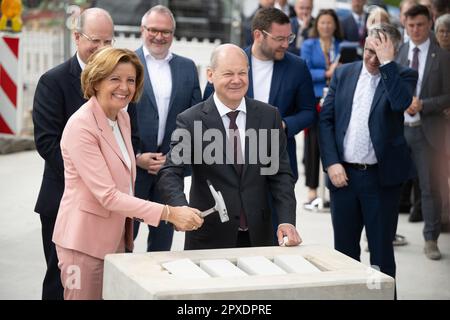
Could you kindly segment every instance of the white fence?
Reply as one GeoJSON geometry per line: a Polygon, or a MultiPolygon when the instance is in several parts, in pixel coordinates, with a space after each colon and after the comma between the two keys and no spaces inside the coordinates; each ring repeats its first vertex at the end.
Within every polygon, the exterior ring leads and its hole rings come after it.
{"type": "MultiPolygon", "coordinates": [[[[41,75],[51,68],[63,62],[64,58],[63,55],[64,45],[63,32],[60,30],[42,30],[38,31],[24,30],[21,35],[20,60],[23,83],[23,113],[22,117],[24,133],[31,133],[32,129],[31,113],[34,93],[38,81],[41,75]]],[[[195,62],[198,71],[201,90],[203,90],[206,84],[206,70],[212,50],[221,43],[217,40],[212,43],[208,41],[199,41],[195,39],[188,41],[184,39],[175,39],[171,48],[172,52],[191,59],[195,62]]],[[[140,47],[142,43],[141,39],[137,37],[120,34],[116,39],[115,47],[122,47],[134,50],[140,47]]],[[[75,54],[75,47],[72,40],[72,54],[75,54]]]]}

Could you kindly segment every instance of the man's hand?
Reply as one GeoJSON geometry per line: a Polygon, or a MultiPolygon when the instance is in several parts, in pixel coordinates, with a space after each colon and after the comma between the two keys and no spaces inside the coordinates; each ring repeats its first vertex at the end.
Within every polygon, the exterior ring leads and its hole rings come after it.
{"type": "Polygon", "coordinates": [[[407,113],[411,115],[415,115],[416,113],[421,111],[423,108],[423,106],[422,101],[415,96],[414,96],[411,104],[406,111],[407,113]]]}
{"type": "Polygon", "coordinates": [[[137,165],[141,168],[148,171],[149,174],[155,175],[157,174],[159,170],[165,162],[166,158],[166,156],[161,153],[157,153],[147,152],[149,153],[144,153],[139,156],[136,161],[137,165]]]}
{"type": "Polygon", "coordinates": [[[375,51],[378,59],[381,64],[382,64],[388,61],[393,61],[395,56],[395,50],[392,42],[389,37],[384,34],[385,33],[379,32],[380,39],[373,37],[368,37],[367,39],[370,43],[375,51]]]}
{"type": "Polygon", "coordinates": [[[329,166],[327,170],[328,174],[328,175],[332,183],[335,187],[340,188],[348,185],[347,180],[348,182],[348,178],[345,171],[344,167],[339,163],[329,166]]]}
{"type": "Polygon", "coordinates": [[[302,240],[297,230],[293,225],[287,223],[283,223],[278,226],[277,234],[278,242],[280,246],[295,246],[299,245],[302,241],[302,240]],[[287,239],[287,241],[284,240],[285,236],[287,239]]]}

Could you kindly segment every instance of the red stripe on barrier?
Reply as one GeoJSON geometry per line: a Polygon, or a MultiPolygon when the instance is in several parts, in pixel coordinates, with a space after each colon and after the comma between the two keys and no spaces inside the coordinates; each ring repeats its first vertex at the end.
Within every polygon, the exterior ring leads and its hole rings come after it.
{"type": "Polygon", "coordinates": [[[17,87],[4,68],[0,65],[0,86],[6,94],[14,106],[16,109],[17,107],[17,87]]]}
{"type": "Polygon", "coordinates": [[[3,38],[5,42],[14,54],[16,57],[16,59],[18,59],[19,51],[19,39],[17,38],[6,37],[4,36],[3,38]]]}
{"type": "Polygon", "coordinates": [[[10,128],[4,120],[1,114],[0,115],[0,133],[13,134],[14,134],[10,128]]]}

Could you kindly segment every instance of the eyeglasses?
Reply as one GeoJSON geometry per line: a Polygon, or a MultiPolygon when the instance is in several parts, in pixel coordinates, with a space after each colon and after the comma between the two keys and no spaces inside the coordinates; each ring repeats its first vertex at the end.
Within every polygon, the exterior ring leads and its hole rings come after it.
{"type": "Polygon", "coordinates": [[[79,32],[79,34],[86,38],[88,41],[97,46],[102,45],[108,46],[112,46],[114,44],[115,40],[114,38],[105,40],[97,39],[98,38],[93,38],[89,36],[82,32],[79,32]]]}
{"type": "Polygon", "coordinates": [[[281,43],[285,42],[286,40],[290,45],[293,42],[296,36],[295,34],[291,34],[288,36],[287,37],[279,36],[276,37],[271,34],[268,32],[264,30],[262,30],[262,32],[269,36],[275,41],[281,43]]]}
{"type": "Polygon", "coordinates": [[[162,36],[167,38],[173,34],[173,31],[171,30],[160,30],[152,28],[149,28],[145,26],[142,26],[150,35],[155,37],[159,34],[163,35],[162,36]]]}

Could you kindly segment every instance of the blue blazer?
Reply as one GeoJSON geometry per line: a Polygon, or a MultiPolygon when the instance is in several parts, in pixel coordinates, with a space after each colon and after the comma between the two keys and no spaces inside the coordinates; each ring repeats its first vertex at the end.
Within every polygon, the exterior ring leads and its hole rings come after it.
{"type": "MultiPolygon", "coordinates": [[[[317,113],[315,107],[315,99],[312,82],[311,75],[305,63],[301,58],[286,51],[285,57],[281,60],[274,61],[273,72],[268,104],[277,107],[287,127],[286,133],[287,137],[287,148],[290,160],[292,170],[296,180],[298,177],[295,135],[304,129],[309,127],[316,121],[317,113]]],[[[250,98],[254,98],[252,77],[251,52],[251,47],[247,47],[245,51],[249,59],[250,68],[249,73],[249,87],[246,96],[250,98]]],[[[208,83],[205,89],[203,99],[206,100],[214,91],[212,84],[208,83]]]]}
{"type": "MultiPolygon", "coordinates": [[[[169,63],[172,76],[172,89],[164,137],[161,145],[159,148],[157,142],[159,122],[158,110],[142,47],[140,47],[136,52],[144,67],[144,89],[140,100],[136,103],[137,123],[139,129],[140,141],[140,146],[138,150],[140,153],[151,152],[161,152],[165,154],[170,150],[171,133],[176,129],[176,118],[178,114],[201,101],[201,94],[196,66],[192,60],[174,54],[169,63]]],[[[145,170],[138,167],[136,181],[136,196],[147,200],[151,186],[156,182],[156,176],[150,174],[145,170]]]]}
{"type": "MultiPolygon", "coordinates": [[[[381,78],[374,96],[369,117],[369,129],[371,139],[378,162],[379,183],[383,186],[398,185],[414,176],[413,162],[410,157],[410,153],[403,132],[404,112],[410,105],[418,76],[417,72],[411,69],[403,67],[394,62],[392,62],[380,67],[381,78]]],[[[319,143],[323,167],[327,169],[330,165],[343,162],[344,144],[344,139],[350,120],[354,94],[362,66],[362,61],[346,64],[336,70],[333,76],[327,96],[320,114],[319,127],[319,143]]],[[[327,186],[331,189],[335,188],[327,178],[327,186]]]]}
{"type": "MultiPolygon", "coordinates": [[[[326,69],[326,64],[325,57],[321,48],[319,38],[311,38],[313,39],[308,39],[303,43],[301,51],[301,57],[305,60],[310,71],[311,72],[314,89],[315,96],[319,98],[323,96],[323,89],[326,85],[326,79],[325,75],[326,69]]],[[[340,41],[334,39],[334,52],[336,58],[340,50],[339,49],[340,41]]]]}

